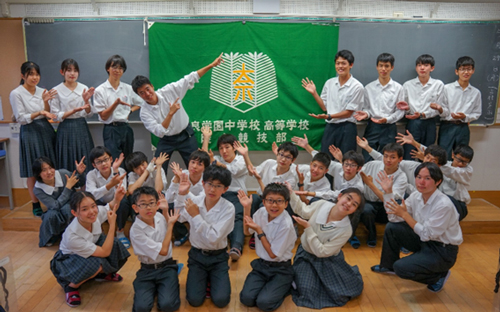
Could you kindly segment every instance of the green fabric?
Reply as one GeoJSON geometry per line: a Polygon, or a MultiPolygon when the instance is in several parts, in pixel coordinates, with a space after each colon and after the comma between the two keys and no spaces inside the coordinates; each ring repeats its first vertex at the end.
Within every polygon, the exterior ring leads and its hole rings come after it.
{"type": "MultiPolygon", "coordinates": [[[[301,86],[301,79],[307,77],[315,82],[319,95],[325,81],[335,75],[334,56],[337,51],[339,24],[331,23],[289,23],[231,22],[208,24],[185,24],[155,23],[149,28],[150,80],[157,89],[209,64],[223,51],[225,62],[207,73],[193,89],[188,91],[182,102],[189,116],[198,139],[201,144],[201,125],[208,123],[213,131],[210,148],[216,150],[215,142],[222,133],[232,133],[243,143],[247,143],[250,150],[271,150],[272,142],[290,141],[292,137],[306,134],[312,147],[319,148],[325,124],[324,120],[317,120],[307,115],[311,113],[323,113],[313,97],[301,86]],[[246,75],[242,75],[243,62],[245,65],[246,75]]],[[[155,145],[158,138],[152,140],[155,145]]]]}

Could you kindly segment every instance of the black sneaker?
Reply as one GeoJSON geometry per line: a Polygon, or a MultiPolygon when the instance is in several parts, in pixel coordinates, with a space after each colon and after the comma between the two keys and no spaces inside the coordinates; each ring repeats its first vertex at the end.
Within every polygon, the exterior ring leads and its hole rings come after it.
{"type": "Polygon", "coordinates": [[[386,274],[395,275],[395,272],[387,268],[381,267],[380,265],[376,265],[371,267],[371,271],[375,272],[376,273],[386,274]]]}
{"type": "Polygon", "coordinates": [[[443,288],[448,279],[451,274],[451,270],[450,272],[449,270],[445,276],[440,278],[437,283],[433,284],[429,284],[427,287],[430,291],[435,293],[440,292],[443,288]]]}
{"type": "Polygon", "coordinates": [[[189,238],[189,233],[186,234],[186,235],[178,240],[174,240],[174,245],[176,246],[180,246],[187,242],[189,238]]]}

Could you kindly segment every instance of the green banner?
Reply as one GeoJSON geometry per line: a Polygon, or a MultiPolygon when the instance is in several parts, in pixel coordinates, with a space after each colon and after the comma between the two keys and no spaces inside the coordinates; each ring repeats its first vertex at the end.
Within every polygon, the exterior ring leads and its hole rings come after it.
{"type": "Polygon", "coordinates": [[[279,143],[290,140],[294,136],[307,135],[311,146],[319,148],[325,125],[325,121],[311,118],[308,113],[323,113],[314,99],[301,85],[301,79],[307,77],[315,82],[319,94],[325,81],[335,75],[334,56],[337,51],[339,27],[334,23],[286,23],[233,22],[229,23],[191,24],[154,23],[149,30],[150,79],[155,87],[159,88],[211,63],[217,56],[223,53],[224,63],[203,76],[193,89],[189,91],[182,101],[198,138],[201,143],[200,128],[207,124],[213,131],[210,147],[215,150],[216,139],[223,133],[232,133],[243,143],[247,143],[250,150],[270,150],[273,142],[279,143]]]}

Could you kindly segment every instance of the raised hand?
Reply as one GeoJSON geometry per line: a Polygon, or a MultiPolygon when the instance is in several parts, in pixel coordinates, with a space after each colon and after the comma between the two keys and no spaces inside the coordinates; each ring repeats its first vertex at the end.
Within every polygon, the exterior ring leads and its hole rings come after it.
{"type": "Polygon", "coordinates": [[[111,187],[119,185],[122,185],[122,182],[125,177],[127,173],[122,174],[124,175],[119,175],[117,172],[112,178],[110,182],[111,187]]]}
{"type": "Polygon", "coordinates": [[[306,135],[307,134],[304,134],[304,138],[299,137],[295,136],[291,139],[291,141],[300,147],[305,149],[309,143],[308,144],[308,139],[306,135]]]}
{"type": "Polygon", "coordinates": [[[340,162],[342,162],[343,158],[343,155],[341,150],[332,144],[332,145],[329,146],[329,152],[331,153],[334,158],[340,162]]]}
{"type": "Polygon", "coordinates": [[[213,163],[215,159],[214,156],[214,155],[212,150],[211,150],[207,151],[207,152],[210,158],[210,163],[213,163]]]}
{"type": "Polygon", "coordinates": [[[248,154],[248,148],[246,144],[242,145],[239,141],[235,141],[233,144],[234,149],[241,155],[244,156],[248,154]]]}
{"type": "Polygon", "coordinates": [[[387,213],[396,215],[400,217],[403,217],[404,213],[408,212],[407,211],[407,208],[404,200],[403,199],[401,204],[398,204],[392,197],[390,201],[386,202],[384,206],[388,209],[387,213]]]}
{"type": "Polygon", "coordinates": [[[360,175],[362,179],[364,184],[368,185],[372,185],[373,183],[373,177],[369,175],[367,175],[362,171],[360,171],[360,175]]]}
{"type": "Polygon", "coordinates": [[[57,94],[57,90],[53,89],[52,89],[49,91],[48,91],[45,89],[42,94],[42,99],[44,102],[48,102],[48,101],[53,99],[55,98],[57,94]]]}
{"type": "Polygon", "coordinates": [[[376,181],[382,188],[385,194],[386,193],[387,194],[392,193],[393,180],[393,176],[388,176],[385,171],[381,170],[382,171],[378,172],[376,181]]]}
{"type": "Polygon", "coordinates": [[[414,142],[414,138],[412,134],[408,131],[410,130],[406,130],[407,135],[401,134],[403,133],[398,133],[396,137],[396,141],[401,145],[407,144],[411,144],[414,142]]]}
{"type": "Polygon", "coordinates": [[[296,171],[298,178],[298,183],[301,183],[301,185],[304,181],[304,174],[299,171],[299,166],[296,166],[296,171]]]}
{"type": "Polygon", "coordinates": [[[211,66],[212,68],[219,65],[224,62],[224,59],[222,58],[223,52],[210,64],[210,68],[211,66]]]}
{"type": "Polygon", "coordinates": [[[170,107],[170,109],[169,114],[174,115],[180,108],[179,97],[173,102],[175,103],[169,103],[170,107]]]}
{"type": "Polygon", "coordinates": [[[261,177],[258,173],[255,167],[251,166],[248,166],[247,168],[250,176],[254,176],[258,181],[259,179],[260,181],[261,177]]]}
{"type": "Polygon", "coordinates": [[[273,141],[272,146],[272,151],[277,157],[278,153],[278,147],[275,141],[274,143],[273,141]]]}
{"type": "Polygon", "coordinates": [[[172,162],[170,165],[171,170],[172,168],[172,172],[177,178],[178,176],[179,180],[182,173],[182,170],[179,164],[175,162],[172,162]]]}
{"type": "Polygon", "coordinates": [[[168,224],[171,225],[175,224],[179,218],[180,214],[180,210],[178,209],[172,209],[174,210],[166,209],[162,210],[167,212],[165,217],[165,212],[164,215],[168,224]]]}
{"type": "Polygon", "coordinates": [[[212,135],[212,131],[209,126],[206,126],[206,125],[201,128],[201,132],[204,138],[210,138],[212,135]]]}
{"type": "Polygon", "coordinates": [[[369,143],[366,138],[361,138],[358,136],[357,135],[356,140],[357,144],[363,149],[368,149],[370,147],[369,144],[369,143]]]}
{"type": "Polygon", "coordinates": [[[423,161],[425,156],[423,151],[419,149],[414,149],[410,151],[410,156],[411,154],[412,158],[421,160],[423,161]]]}
{"type": "Polygon", "coordinates": [[[169,159],[169,155],[163,152],[155,159],[155,165],[157,166],[161,166],[169,159]]]}
{"type": "Polygon", "coordinates": [[[125,158],[123,153],[121,153],[118,158],[115,159],[112,166],[114,172],[117,173],[118,173],[118,169],[121,165],[124,159],[125,158]]]}
{"type": "Polygon", "coordinates": [[[84,162],[85,156],[83,156],[79,163],[75,160],[76,171],[80,174],[83,174],[86,168],[86,166],[84,162]]]}
{"type": "Polygon", "coordinates": [[[85,103],[89,103],[88,102],[93,95],[96,88],[92,87],[87,90],[88,89],[84,89],[83,94],[82,92],[82,97],[85,103]]]}
{"type": "Polygon", "coordinates": [[[187,199],[185,202],[185,209],[188,214],[193,218],[199,214],[199,208],[191,199],[187,199]]]}
{"type": "Polygon", "coordinates": [[[354,115],[354,117],[357,121],[361,121],[367,119],[368,117],[368,113],[363,111],[356,111],[354,115]]]}
{"type": "Polygon", "coordinates": [[[188,175],[186,173],[182,173],[180,176],[179,187],[179,195],[184,195],[188,194],[191,184],[190,184],[188,175]]]}
{"type": "Polygon", "coordinates": [[[297,223],[305,228],[308,228],[310,226],[309,222],[305,220],[300,217],[296,216],[292,216],[293,218],[297,223]]]}
{"type": "Polygon", "coordinates": [[[162,209],[163,214],[166,219],[168,218],[168,215],[165,215],[166,212],[168,212],[169,208],[168,202],[165,197],[163,193],[162,192],[158,192],[159,199],[158,204],[158,208],[161,209],[162,209]]]}
{"type": "Polygon", "coordinates": [[[258,232],[258,229],[260,229],[260,226],[255,223],[251,217],[247,215],[247,216],[244,217],[244,222],[246,226],[247,226],[256,232],[258,232]]]}
{"type": "Polygon", "coordinates": [[[76,176],[76,171],[73,171],[73,172],[71,176],[72,177],[68,177],[68,175],[65,175],[67,180],[66,183],[66,188],[71,189],[74,187],[79,180],[76,176]]]}
{"type": "Polygon", "coordinates": [[[251,195],[247,196],[247,195],[244,191],[240,189],[238,192],[238,197],[239,201],[244,208],[251,207],[253,200],[252,196],[251,195]]]}
{"type": "Polygon", "coordinates": [[[108,222],[110,226],[116,225],[116,217],[117,219],[116,210],[117,212],[119,205],[117,204],[113,204],[115,205],[109,207],[112,209],[108,210],[107,214],[108,218],[108,222]]]}
{"type": "Polygon", "coordinates": [[[314,94],[316,93],[316,87],[313,81],[308,79],[307,77],[304,79],[302,79],[302,87],[308,91],[309,93],[314,94]]]}
{"type": "MultiPolygon", "coordinates": [[[[121,183],[116,187],[115,192],[115,194],[113,199],[117,205],[118,204],[119,204],[125,195],[126,194],[126,190],[122,183],[121,183]]],[[[121,179],[123,180],[123,179],[126,174],[124,174],[121,179]]]]}

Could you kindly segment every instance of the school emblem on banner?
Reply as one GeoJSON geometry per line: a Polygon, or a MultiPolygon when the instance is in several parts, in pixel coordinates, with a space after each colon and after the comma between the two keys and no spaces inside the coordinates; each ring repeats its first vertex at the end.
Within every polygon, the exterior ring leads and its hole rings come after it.
{"type": "Polygon", "coordinates": [[[275,67],[271,59],[266,54],[254,52],[249,52],[245,54],[235,53],[224,53],[222,57],[224,62],[212,70],[212,77],[210,87],[210,99],[244,113],[265,104],[278,97],[275,67]]]}

